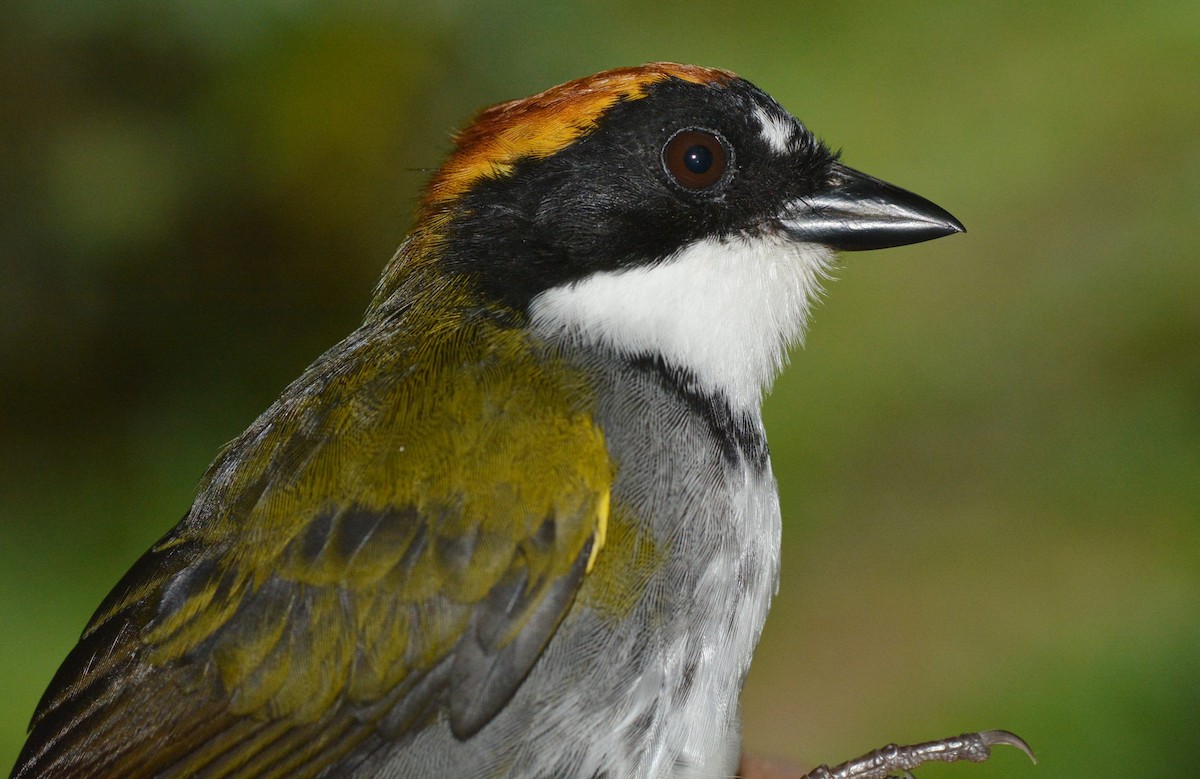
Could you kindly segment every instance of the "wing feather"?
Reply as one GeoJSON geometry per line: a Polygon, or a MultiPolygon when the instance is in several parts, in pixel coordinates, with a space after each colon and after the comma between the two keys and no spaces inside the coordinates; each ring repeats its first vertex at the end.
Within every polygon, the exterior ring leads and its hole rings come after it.
{"type": "Polygon", "coordinates": [[[189,515],[136,564],[99,609],[37,709],[15,776],[312,776],[383,739],[397,739],[443,717],[461,739],[470,736],[503,708],[551,638],[602,543],[612,474],[602,435],[592,420],[585,381],[565,366],[553,366],[519,333],[478,317],[436,342],[407,348],[380,333],[358,333],[323,357],[212,464],[189,515]]]}

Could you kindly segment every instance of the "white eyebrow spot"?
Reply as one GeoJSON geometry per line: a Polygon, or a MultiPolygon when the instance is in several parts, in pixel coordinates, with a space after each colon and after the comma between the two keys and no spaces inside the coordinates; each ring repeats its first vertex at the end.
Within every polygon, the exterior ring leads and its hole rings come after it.
{"type": "Polygon", "coordinates": [[[780,154],[786,154],[789,150],[790,144],[795,131],[795,124],[786,117],[771,113],[760,106],[754,108],[754,116],[761,126],[761,134],[763,138],[773,151],[780,154]]]}

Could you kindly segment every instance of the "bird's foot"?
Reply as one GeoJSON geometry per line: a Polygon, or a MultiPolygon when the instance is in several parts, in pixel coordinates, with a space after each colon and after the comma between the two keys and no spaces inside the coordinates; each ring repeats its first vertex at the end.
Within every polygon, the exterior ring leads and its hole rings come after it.
{"type": "Polygon", "coordinates": [[[887,779],[898,775],[912,779],[911,771],[922,764],[930,762],[954,762],[961,761],[982,762],[990,758],[990,747],[1004,743],[1020,749],[1036,764],[1036,758],[1025,741],[1011,732],[1000,730],[989,730],[910,745],[900,746],[894,743],[831,768],[823,764],[799,779],[887,779]]]}

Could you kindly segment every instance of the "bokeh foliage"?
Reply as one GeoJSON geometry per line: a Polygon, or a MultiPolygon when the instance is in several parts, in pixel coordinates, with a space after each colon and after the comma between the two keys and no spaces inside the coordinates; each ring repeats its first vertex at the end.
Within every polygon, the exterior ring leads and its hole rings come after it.
{"type": "Polygon", "coordinates": [[[1200,5],[1193,2],[1012,4],[747,1],[438,3],[56,1],[0,5],[0,769],[12,764],[35,701],[96,604],[139,553],[186,511],[197,478],[218,446],[241,430],[307,362],[356,324],[377,272],[403,236],[418,187],[447,148],[449,132],[479,107],[606,67],[665,58],[728,67],[754,80],[845,152],[846,162],[930,196],[966,222],[969,234],[888,253],[849,256],[766,410],[785,514],[783,584],[744,697],[748,745],[805,762],[838,761],[891,740],[916,740],[978,727],[1011,727],[1032,741],[1044,767],[1029,768],[1012,752],[983,767],[928,767],[924,775],[1090,777],[1128,772],[1165,777],[1188,774],[1200,691],[1200,229],[1200,5]]]}

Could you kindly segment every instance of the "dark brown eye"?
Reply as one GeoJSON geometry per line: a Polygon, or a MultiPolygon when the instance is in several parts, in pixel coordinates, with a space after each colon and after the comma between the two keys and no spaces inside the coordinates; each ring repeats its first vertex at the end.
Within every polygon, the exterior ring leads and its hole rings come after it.
{"type": "Polygon", "coordinates": [[[700,130],[684,130],[675,134],[666,144],[663,151],[663,161],[666,171],[682,186],[691,190],[701,190],[712,186],[720,181],[728,165],[728,151],[722,139],[712,133],[700,130]]]}

